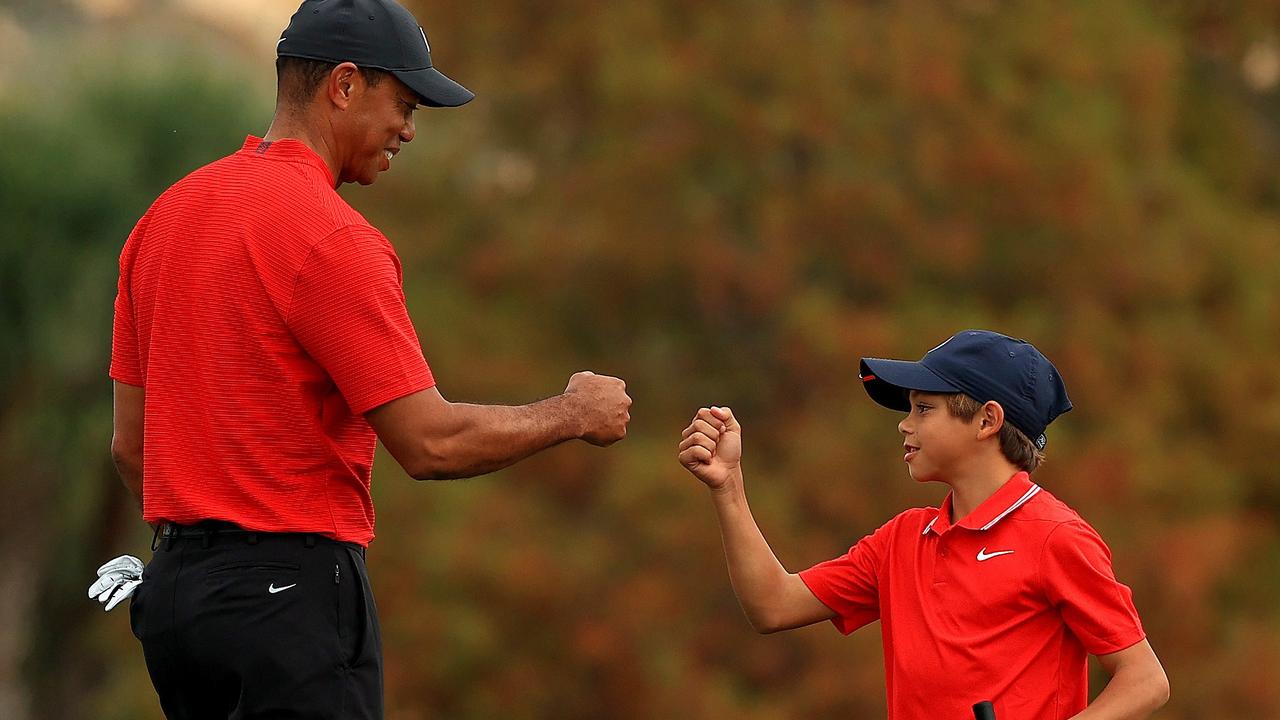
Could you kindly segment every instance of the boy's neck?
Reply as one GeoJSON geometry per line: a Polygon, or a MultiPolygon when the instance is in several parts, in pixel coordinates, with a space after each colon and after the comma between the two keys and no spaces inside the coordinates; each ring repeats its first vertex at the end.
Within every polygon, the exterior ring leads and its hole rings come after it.
{"type": "Polygon", "coordinates": [[[951,515],[950,519],[953,524],[966,517],[973,512],[1021,470],[1001,458],[1001,462],[993,463],[966,473],[958,473],[946,482],[952,489],[951,515]]]}

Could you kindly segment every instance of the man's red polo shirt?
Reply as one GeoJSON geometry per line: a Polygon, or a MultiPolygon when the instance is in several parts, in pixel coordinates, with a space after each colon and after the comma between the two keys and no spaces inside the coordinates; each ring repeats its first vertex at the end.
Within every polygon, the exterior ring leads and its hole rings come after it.
{"type": "Polygon", "coordinates": [[[145,388],[143,491],[145,520],[187,523],[217,518],[262,531],[315,533],[365,545],[373,538],[374,515],[369,482],[377,437],[361,414],[380,405],[435,384],[405,307],[400,263],[389,241],[338,195],[328,169],[319,156],[297,140],[264,141],[250,136],[237,153],[197,170],[166,191],[140,220],[123,248],[115,309],[111,378],[145,388]]]}
{"type": "Polygon", "coordinates": [[[1078,514],[1031,481],[1027,473],[1018,473],[970,515],[952,526],[950,494],[939,508],[909,509],[861,541],[844,556],[808,568],[799,575],[816,597],[838,614],[833,623],[844,633],[881,619],[890,719],[902,720],[972,718],[972,703],[993,700],[998,717],[1013,720],[1066,720],[1084,708],[1088,701],[1087,654],[1102,655],[1128,648],[1145,637],[1129,588],[1118,582],[1113,574],[1110,551],[1097,533],[1078,514]]]}

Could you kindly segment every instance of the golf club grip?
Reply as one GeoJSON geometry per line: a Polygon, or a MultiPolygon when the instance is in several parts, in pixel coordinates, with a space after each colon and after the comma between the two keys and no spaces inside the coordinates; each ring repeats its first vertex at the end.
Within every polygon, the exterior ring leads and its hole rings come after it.
{"type": "Polygon", "coordinates": [[[973,705],[973,709],[975,720],[995,720],[995,714],[993,704],[989,701],[984,700],[973,705]]]}

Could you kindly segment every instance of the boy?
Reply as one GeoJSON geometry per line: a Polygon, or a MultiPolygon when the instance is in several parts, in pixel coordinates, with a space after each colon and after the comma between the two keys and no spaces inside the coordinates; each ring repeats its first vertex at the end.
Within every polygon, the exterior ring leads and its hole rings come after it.
{"type": "Polygon", "coordinates": [[[845,634],[880,619],[884,649],[889,718],[961,720],[978,700],[991,699],[1000,720],[1096,720],[1146,717],[1168,700],[1168,683],[1162,667],[1147,641],[1128,589],[1114,578],[1108,546],[1080,516],[1030,480],[1030,474],[1043,458],[1044,429],[1071,406],[1056,368],[1029,343],[988,331],[972,330],[957,334],[915,362],[863,358],[860,374],[870,397],[883,406],[909,413],[900,423],[909,474],[918,482],[943,482],[951,488],[941,507],[908,509],[851,548],[847,554],[797,573],[787,573],[763,538],[746,502],[741,464],[741,428],[728,407],[702,408],[683,434],[679,461],[710,489],[722,533],[731,582],[748,619],[758,632],[770,633],[830,620],[845,634]],[[1088,708],[1087,654],[1096,655],[1112,679],[1088,708]]]}

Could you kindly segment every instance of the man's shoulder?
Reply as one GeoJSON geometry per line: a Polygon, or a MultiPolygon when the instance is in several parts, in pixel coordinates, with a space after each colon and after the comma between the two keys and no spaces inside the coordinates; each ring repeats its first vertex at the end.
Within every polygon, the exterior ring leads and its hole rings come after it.
{"type": "Polygon", "coordinates": [[[238,151],[196,169],[171,186],[157,201],[157,205],[193,200],[208,210],[210,203],[220,203],[225,211],[237,214],[258,215],[268,219],[273,227],[295,234],[304,229],[311,231],[303,233],[318,238],[345,227],[373,228],[367,219],[350,205],[314,168],[301,163],[285,161],[264,162],[243,151],[238,151]]]}

